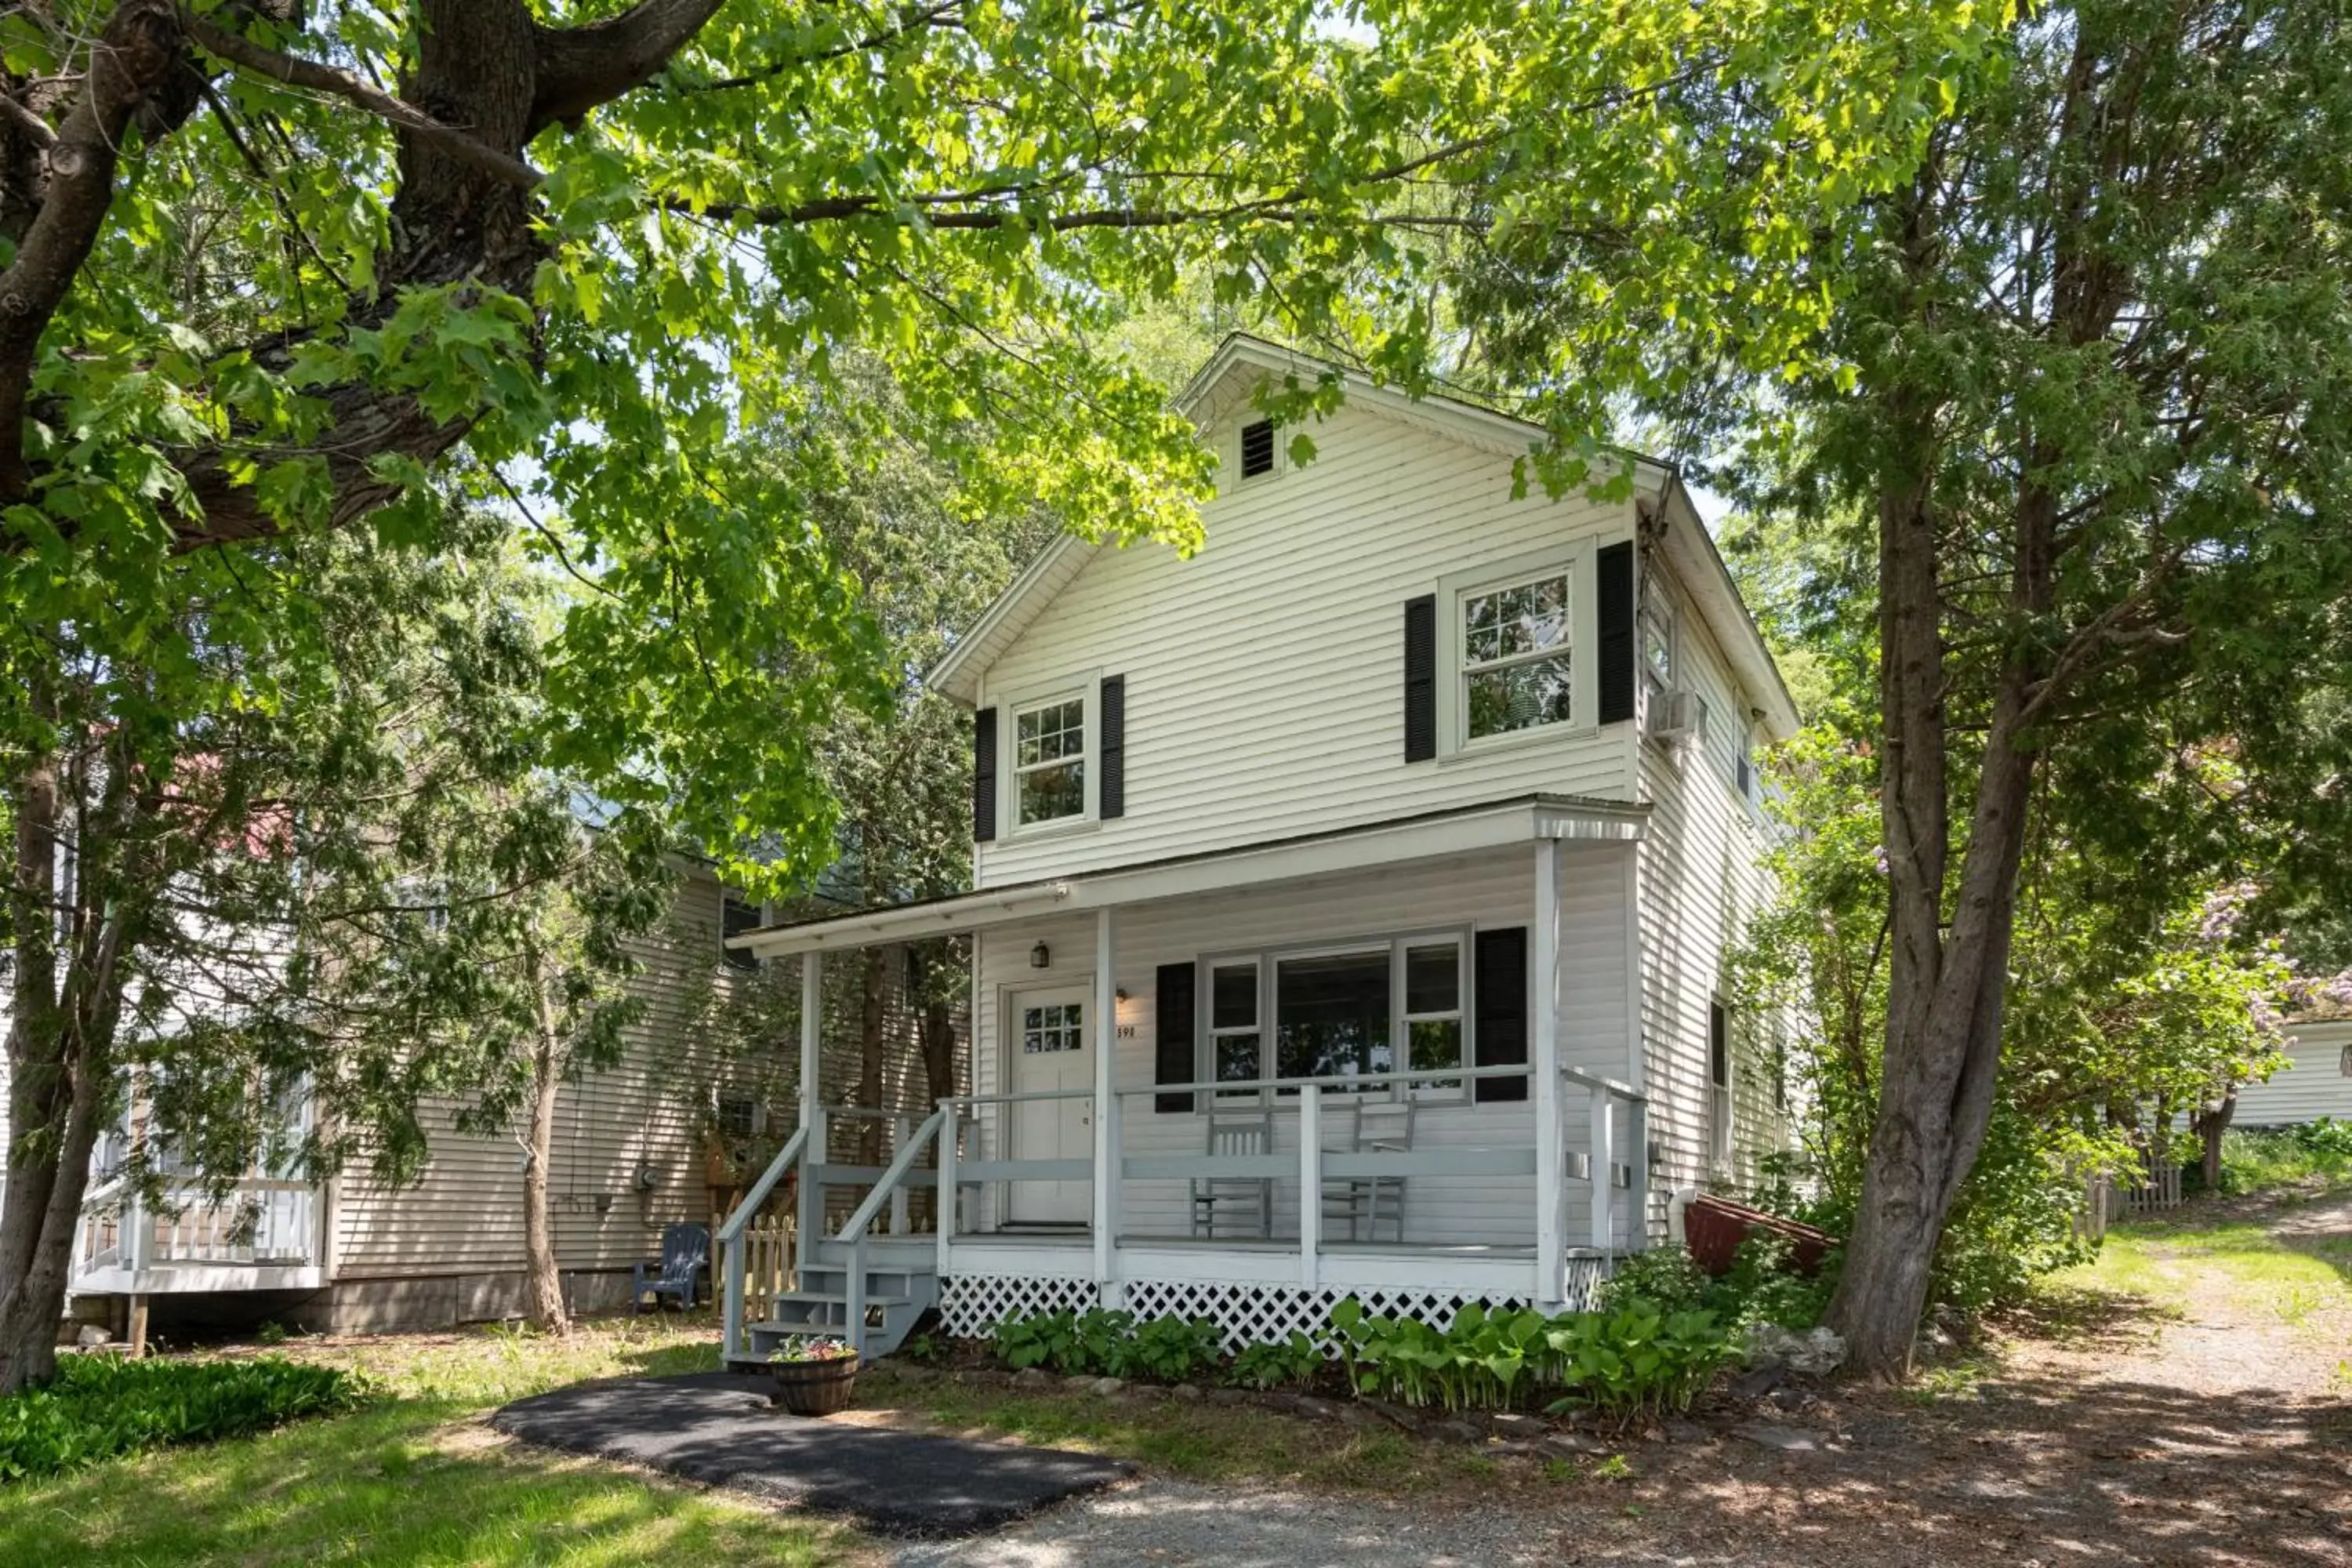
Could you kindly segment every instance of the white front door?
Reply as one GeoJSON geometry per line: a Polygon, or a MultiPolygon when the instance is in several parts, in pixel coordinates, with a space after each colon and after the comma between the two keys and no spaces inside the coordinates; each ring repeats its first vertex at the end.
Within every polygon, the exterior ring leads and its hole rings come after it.
{"type": "MultiPolygon", "coordinates": [[[[1095,1036],[1091,996],[1084,987],[1017,993],[1011,1001],[1011,1084],[1014,1094],[1067,1091],[1073,1098],[1018,1102],[1012,1106],[1013,1157],[1019,1160],[1091,1159],[1095,1036]]],[[[1085,1182],[1018,1181],[1012,1185],[1009,1216],[1016,1223],[1087,1223],[1091,1216],[1091,1187],[1085,1182]]]]}

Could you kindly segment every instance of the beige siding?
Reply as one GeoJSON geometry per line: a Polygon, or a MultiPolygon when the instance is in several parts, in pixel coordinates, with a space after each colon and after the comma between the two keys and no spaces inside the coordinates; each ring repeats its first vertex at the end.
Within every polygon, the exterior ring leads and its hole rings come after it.
{"type": "MultiPolygon", "coordinates": [[[[694,989],[687,972],[711,963],[717,952],[719,890],[716,881],[698,872],[680,887],[677,939],[647,946],[644,984],[653,1000],[620,1066],[561,1087],[550,1202],[559,1264],[564,1270],[615,1268],[657,1256],[663,1226],[709,1215],[699,1132],[711,1062],[684,1038],[694,989]],[[649,1193],[636,1185],[641,1164],[655,1177],[649,1193]]],[[[425,1108],[431,1153],[421,1181],[392,1190],[352,1173],[339,1182],[334,1203],[334,1274],[338,1280],[492,1272],[522,1267],[522,1150],[512,1137],[464,1136],[453,1129],[456,1102],[440,1101],[425,1108]]]]}
{"type": "MultiPolygon", "coordinates": [[[[1438,589],[1441,578],[1562,543],[1630,537],[1633,505],[1511,496],[1510,460],[1354,405],[1312,432],[1320,454],[1310,467],[1252,481],[1204,507],[1205,546],[1190,561],[1160,544],[1104,551],[1093,557],[982,678],[987,702],[1016,702],[1108,673],[1126,677],[1126,816],[1104,824],[1018,831],[978,848],[977,885],[992,886],[1332,829],[1535,791],[1630,799],[1630,730],[1579,726],[1522,742],[1410,767],[1402,761],[1402,605],[1438,589]]],[[[1592,627],[1574,627],[1578,657],[1590,660],[1592,627]]],[[[1000,721],[1003,753],[1012,752],[1010,718],[1000,721]]]]}
{"type": "Polygon", "coordinates": [[[2324,1116],[2342,1120],[2352,1119],[2352,1077],[2345,1073],[2347,1052],[2352,1052],[2352,1019],[2288,1026],[2286,1051],[2292,1064],[2263,1082],[2240,1087],[2233,1122],[2244,1127],[2284,1126],[2313,1121],[2324,1116]]]}
{"type": "MultiPolygon", "coordinates": [[[[763,1059],[732,1064],[694,1030],[719,949],[720,888],[698,870],[682,885],[672,935],[644,949],[647,968],[640,982],[652,1000],[620,1065],[560,1089],[550,1201],[560,1267],[567,1270],[616,1269],[657,1256],[662,1227],[676,1221],[713,1222],[703,1140],[715,1094],[729,1089],[755,1097],[772,1124],[762,1131],[770,1145],[790,1133],[797,1092],[796,963],[755,984],[782,984],[786,1001],[763,1059]],[[650,1193],[636,1185],[641,1166],[655,1177],[650,1193]]],[[[453,1129],[454,1101],[427,1107],[431,1155],[421,1181],[395,1191],[348,1174],[335,1194],[336,1278],[341,1280],[488,1273],[522,1267],[521,1147],[510,1137],[465,1136],[453,1129]]],[[[931,1105],[916,1018],[905,1001],[903,949],[837,958],[826,967],[820,1094],[828,1105],[856,1104],[860,1094],[865,964],[880,963],[884,991],[879,1108],[920,1119],[931,1105]]],[[[834,1157],[851,1160],[861,1155],[860,1125],[845,1119],[835,1123],[834,1157]]],[[[718,983],[742,1003],[751,984],[727,973],[718,983]]],[[[877,1140],[886,1158],[892,1140],[885,1128],[877,1140]]],[[[855,1192],[835,1193],[836,1206],[856,1202],[855,1192]]]]}
{"type": "MultiPolygon", "coordinates": [[[[1178,900],[1118,912],[1115,924],[1116,984],[1129,993],[1116,1023],[1133,1035],[1116,1040],[1115,1084],[1135,1088],[1153,1081],[1156,967],[1213,955],[1445,930],[1530,925],[1533,916],[1535,846],[1313,884],[1178,900]]],[[[1559,1008],[1563,1060],[1620,1079],[1627,1076],[1622,847],[1576,845],[1563,847],[1559,1008]]],[[[1003,1080],[1005,1025],[1012,995],[1028,989],[1087,984],[1094,967],[1095,929],[1089,918],[1065,918],[1002,928],[982,936],[975,1079],[983,1094],[1003,1080]],[[1049,947],[1051,968],[1030,968],[1029,951],[1040,940],[1049,947]]],[[[1528,1178],[1428,1177],[1411,1183],[1407,1209],[1409,1240],[1532,1245],[1534,1200],[1528,1178]]],[[[1468,1104],[1456,1100],[1425,1102],[1416,1119],[1420,1146],[1528,1146],[1533,1125],[1527,1103],[1468,1104]]],[[[1147,1096],[1124,1102],[1127,1152],[1199,1152],[1204,1125],[1195,1116],[1155,1113],[1147,1096]]],[[[1124,1232],[1181,1236],[1190,1229],[1183,1183],[1138,1181],[1124,1189],[1124,1232]]],[[[1296,1235],[1296,1182],[1276,1186],[1276,1231],[1296,1235]]],[[[1344,1098],[1328,1100],[1326,1144],[1343,1142],[1349,1129],[1344,1098]]],[[[1277,1150],[1296,1150],[1296,1108],[1285,1104],[1276,1110],[1277,1150]]],[[[1588,1142],[1581,1101],[1571,1100],[1569,1148],[1580,1152],[1588,1142]]]]}

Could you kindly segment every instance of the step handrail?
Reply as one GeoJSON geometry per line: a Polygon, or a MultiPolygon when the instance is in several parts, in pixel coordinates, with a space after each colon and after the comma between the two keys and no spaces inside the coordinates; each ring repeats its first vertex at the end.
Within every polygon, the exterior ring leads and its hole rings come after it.
{"type": "Polygon", "coordinates": [[[845,1289],[845,1338],[862,1358],[866,1348],[866,1234],[873,1221],[911,1170],[924,1147],[936,1137],[947,1116],[944,1109],[934,1111],[900,1147],[897,1155],[834,1240],[847,1244],[850,1250],[845,1289]]]}
{"type": "Polygon", "coordinates": [[[722,1321],[722,1363],[740,1355],[743,1349],[742,1326],[746,1277],[744,1231],[787,1170],[799,1162],[808,1143],[809,1128],[804,1125],[797,1129],[758,1181],[719,1228],[717,1236],[723,1249],[722,1321]]]}

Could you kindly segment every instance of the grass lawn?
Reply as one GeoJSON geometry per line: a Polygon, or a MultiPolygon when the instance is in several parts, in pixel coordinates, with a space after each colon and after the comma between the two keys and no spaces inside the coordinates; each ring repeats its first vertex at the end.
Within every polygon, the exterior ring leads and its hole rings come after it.
{"type": "Polygon", "coordinates": [[[1293,1485],[1318,1490],[1378,1492],[1383,1495],[1468,1498],[1509,1489],[1621,1474],[1624,1466],[1609,1456],[1577,1460],[1490,1458],[1460,1443],[1420,1440],[1374,1422],[1343,1425],[1293,1416],[1256,1405],[1181,1401],[1143,1390],[1108,1398],[1058,1384],[1034,1390],[928,1380],[918,1383],[897,1379],[886,1363],[860,1380],[857,1405],[873,1418],[962,1435],[1078,1449],[1136,1461],[1154,1472],[1196,1481],[1293,1485]]]}
{"type": "Polygon", "coordinates": [[[650,1321],[590,1325],[567,1343],[495,1331],[284,1344],[283,1353],[365,1369],[387,1390],[385,1400],[350,1416],[304,1423],[260,1436],[115,1462],[40,1484],[0,1487],[0,1563],[50,1567],[194,1564],[538,1565],[608,1568],[625,1564],[830,1564],[871,1562],[871,1549],[847,1528],[759,1509],[608,1466],[556,1457],[506,1442],[478,1423],[480,1415],[516,1397],[588,1377],[714,1368],[716,1342],[707,1329],[684,1330],[650,1321]]]}
{"type": "Polygon", "coordinates": [[[2186,1308],[2192,1278],[2219,1279],[2237,1306],[2298,1329],[2324,1331],[2329,1321],[2352,1311],[2352,1236],[2329,1232],[2285,1233],[2263,1218],[2189,1208],[2172,1218],[2148,1218],[2113,1227],[2096,1262],[2051,1277],[2051,1287],[2102,1289],[2141,1298],[2164,1313],[2177,1315],[2186,1308]]]}

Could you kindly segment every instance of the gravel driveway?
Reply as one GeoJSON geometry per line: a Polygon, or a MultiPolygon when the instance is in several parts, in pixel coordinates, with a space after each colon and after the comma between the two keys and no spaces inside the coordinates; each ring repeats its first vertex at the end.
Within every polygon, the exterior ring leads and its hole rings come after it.
{"type": "Polygon", "coordinates": [[[2224,1258],[2158,1245],[2175,1295],[2162,1309],[2120,1302],[2104,1319],[2005,1344],[2000,1368],[1957,1398],[1843,1388],[1786,1417],[1824,1439],[1805,1452],[1776,1451],[1720,1421],[1688,1441],[1634,1445],[1625,1479],[1551,1483],[1532,1470],[1501,1469],[1492,1489],[1438,1501],[1192,1484],[1156,1477],[1077,1500],[988,1538],[899,1544],[889,1561],[911,1568],[1102,1568],[1139,1563],[1254,1568],[1447,1568],[1542,1563],[1548,1568],[2048,1568],[2138,1563],[2153,1568],[2352,1568],[2352,1203],[2278,1204],[2243,1213],[2295,1251],[2322,1247],[2343,1279],[2284,1314],[2247,1297],[2224,1258]]]}

